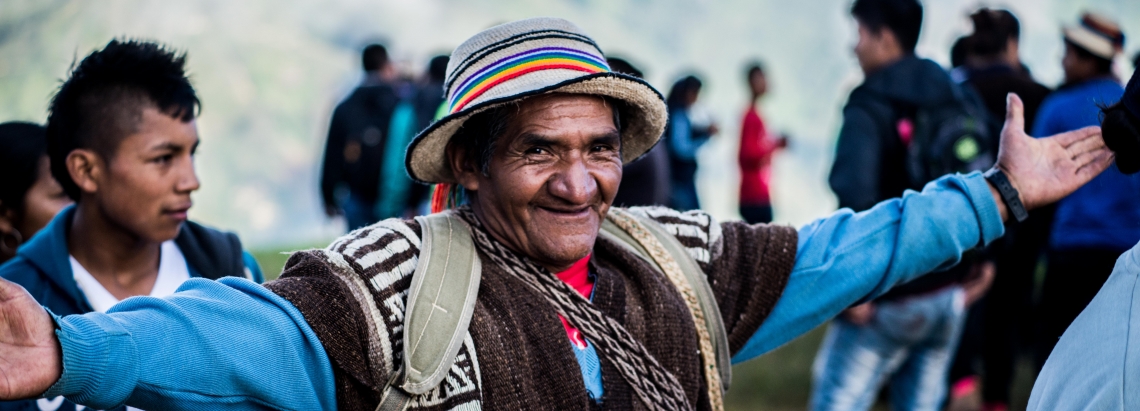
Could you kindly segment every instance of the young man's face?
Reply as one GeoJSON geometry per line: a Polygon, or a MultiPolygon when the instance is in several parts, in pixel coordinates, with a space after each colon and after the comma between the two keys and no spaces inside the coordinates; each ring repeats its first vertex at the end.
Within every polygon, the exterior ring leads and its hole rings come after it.
{"type": "Polygon", "coordinates": [[[889,30],[884,28],[875,30],[858,21],[858,41],[854,48],[854,52],[864,74],[869,74],[890,64],[902,57],[901,47],[893,33],[889,30]]]}
{"type": "Polygon", "coordinates": [[[93,177],[98,187],[95,192],[84,196],[83,201],[94,200],[110,221],[145,241],[160,242],[170,240],[176,237],[192,204],[190,194],[200,187],[194,170],[193,155],[199,142],[195,121],[183,122],[152,107],[145,107],[135,132],[122,139],[113,156],[105,159],[105,172],[93,177]]]}

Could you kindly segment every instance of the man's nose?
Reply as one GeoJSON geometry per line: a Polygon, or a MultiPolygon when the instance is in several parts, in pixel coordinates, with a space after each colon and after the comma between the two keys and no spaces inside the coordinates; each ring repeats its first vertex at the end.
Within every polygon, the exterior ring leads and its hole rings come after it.
{"type": "Polygon", "coordinates": [[[187,193],[195,191],[200,188],[200,182],[197,176],[193,161],[193,159],[184,162],[178,174],[178,179],[175,188],[178,193],[187,193]]]}
{"type": "Polygon", "coordinates": [[[590,201],[597,193],[597,182],[591,174],[584,160],[578,158],[567,161],[561,161],[562,167],[552,178],[548,185],[552,195],[572,204],[584,204],[590,201]]]}

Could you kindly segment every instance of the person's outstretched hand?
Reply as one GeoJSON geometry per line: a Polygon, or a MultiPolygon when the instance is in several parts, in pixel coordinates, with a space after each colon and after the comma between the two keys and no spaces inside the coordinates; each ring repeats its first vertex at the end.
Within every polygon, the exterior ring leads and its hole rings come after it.
{"type": "MultiPolygon", "coordinates": [[[[1103,141],[1100,127],[1092,126],[1044,138],[1036,139],[1027,135],[1024,130],[1023,103],[1016,94],[1007,94],[1007,113],[1001,136],[997,167],[1004,171],[1015,188],[1019,191],[1022,203],[1028,210],[1058,201],[1093,179],[1112,164],[1114,157],[1103,141]]],[[[998,201],[1004,212],[1004,205],[998,197],[998,201]]]]}
{"type": "Polygon", "coordinates": [[[53,321],[45,309],[39,304],[20,286],[0,278],[0,399],[18,399],[34,397],[40,395],[59,379],[62,369],[62,354],[54,329],[53,321]]]}

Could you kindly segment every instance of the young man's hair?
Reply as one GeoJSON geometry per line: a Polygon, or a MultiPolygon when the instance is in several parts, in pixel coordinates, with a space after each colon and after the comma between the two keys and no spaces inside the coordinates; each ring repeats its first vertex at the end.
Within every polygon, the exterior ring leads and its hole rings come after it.
{"type": "Polygon", "coordinates": [[[388,64],[389,58],[387,50],[383,45],[377,44],[370,44],[363,49],[362,56],[362,63],[364,71],[369,72],[380,70],[388,64]]]}
{"type": "Polygon", "coordinates": [[[971,43],[973,39],[973,36],[962,36],[955,40],[950,50],[950,61],[952,69],[964,66],[971,55],[971,43]]]}
{"type": "Polygon", "coordinates": [[[1102,108],[1101,119],[1102,135],[1106,144],[1115,154],[1115,161],[1116,165],[1121,173],[1132,174],[1140,171],[1140,119],[1127,109],[1122,100],[1110,106],[1102,108]]]}
{"type": "Polygon", "coordinates": [[[922,5],[916,0],[856,0],[852,6],[851,13],[856,19],[870,29],[877,32],[883,29],[889,29],[898,40],[904,53],[913,54],[919,38],[923,15],[922,5]]]}
{"type": "Polygon", "coordinates": [[[78,201],[80,197],[80,190],[71,177],[66,164],[66,157],[75,149],[91,149],[108,161],[112,159],[122,139],[136,131],[144,108],[152,107],[184,123],[194,119],[201,104],[185,72],[185,54],[176,52],[154,42],[115,39],[108,43],[103,49],[93,52],[77,64],[51,101],[47,126],[47,145],[52,174],[71,198],[78,201]]]}
{"type": "Polygon", "coordinates": [[[1065,44],[1072,48],[1078,57],[1083,60],[1088,60],[1094,62],[1096,73],[1102,75],[1112,74],[1112,68],[1113,64],[1112,60],[1106,59],[1094,54],[1083,47],[1066,39],[1065,44]]]}
{"type": "Polygon", "coordinates": [[[972,54],[983,57],[990,57],[1006,51],[1009,39],[1019,39],[1020,33],[1020,24],[1017,18],[1009,11],[996,9],[983,8],[970,15],[974,28],[971,44],[972,54]]]}
{"type": "Polygon", "coordinates": [[[764,69],[763,64],[758,61],[755,61],[748,64],[745,71],[746,76],[746,80],[750,81],[752,77],[758,74],[764,75],[764,69]]]}

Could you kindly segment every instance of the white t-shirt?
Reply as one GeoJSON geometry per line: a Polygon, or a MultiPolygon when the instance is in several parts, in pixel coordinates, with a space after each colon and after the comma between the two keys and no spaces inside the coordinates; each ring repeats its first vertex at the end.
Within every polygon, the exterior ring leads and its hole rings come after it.
{"type": "MultiPolygon", "coordinates": [[[[163,297],[171,295],[182,283],[190,278],[189,268],[183,254],[173,241],[167,241],[161,244],[158,274],[149,296],[156,297],[163,297]]],[[[95,311],[100,312],[105,312],[120,301],[115,297],[86,270],[74,257],[69,255],[70,263],[75,281],[95,311]]],[[[43,411],[55,411],[63,404],[63,396],[50,399],[45,398],[37,400],[37,407],[43,411]]],[[[127,411],[142,411],[133,407],[127,407],[127,411]]],[[[85,410],[84,406],[76,406],[77,410],[85,410]]]]}
{"type": "MultiPolygon", "coordinates": [[[[189,269],[185,258],[176,244],[172,241],[167,241],[161,244],[160,259],[157,277],[151,291],[148,295],[154,297],[163,297],[171,295],[182,283],[190,278],[189,269]]],[[[105,312],[120,301],[102,286],[73,256],[69,256],[74,279],[94,310],[98,312],[105,312]]]]}

